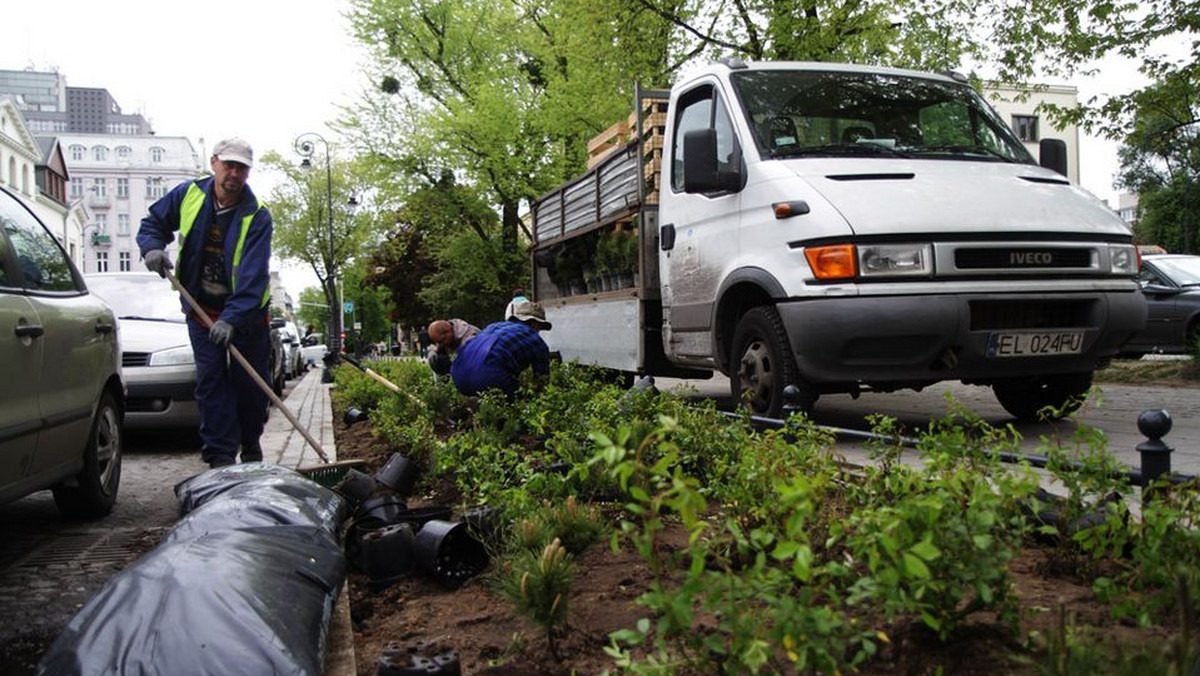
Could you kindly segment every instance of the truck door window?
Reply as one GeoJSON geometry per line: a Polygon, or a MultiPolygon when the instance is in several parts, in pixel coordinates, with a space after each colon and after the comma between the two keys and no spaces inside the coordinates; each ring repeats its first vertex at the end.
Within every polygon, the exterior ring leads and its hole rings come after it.
{"type": "Polygon", "coordinates": [[[716,130],[718,167],[723,170],[740,161],[738,145],[731,119],[717,92],[710,86],[705,85],[697,88],[680,97],[676,107],[678,112],[672,146],[672,161],[671,184],[674,191],[682,191],[684,184],[684,160],[683,137],[689,131],[711,128],[716,130]]]}

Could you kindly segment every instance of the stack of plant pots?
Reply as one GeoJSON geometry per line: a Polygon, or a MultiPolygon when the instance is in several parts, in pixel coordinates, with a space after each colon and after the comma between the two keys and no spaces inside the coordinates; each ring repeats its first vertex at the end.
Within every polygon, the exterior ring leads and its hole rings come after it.
{"type": "Polygon", "coordinates": [[[486,549],[476,536],[490,519],[479,513],[470,514],[474,521],[452,521],[452,507],[437,505],[410,509],[407,503],[417,479],[416,467],[400,453],[395,453],[378,473],[372,476],[352,470],[335,489],[351,502],[353,515],[346,533],[345,544],[349,561],[369,576],[371,590],[379,591],[414,574],[428,575],[446,587],[456,589],[486,568],[488,558],[486,549]]]}

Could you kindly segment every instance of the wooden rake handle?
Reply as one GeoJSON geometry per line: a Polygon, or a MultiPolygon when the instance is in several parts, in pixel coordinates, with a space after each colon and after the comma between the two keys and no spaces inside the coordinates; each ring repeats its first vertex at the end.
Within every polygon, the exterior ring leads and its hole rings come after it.
{"type": "MultiPolygon", "coordinates": [[[[329,463],[330,459],[318,441],[314,439],[272,389],[262,378],[236,347],[230,343],[227,348],[237,362],[241,365],[251,378],[316,452],[323,462],[329,463]]],[[[180,293],[193,311],[201,320],[207,328],[211,329],[214,324],[213,320],[204,312],[199,309],[199,305],[183,286],[179,282],[169,269],[163,269],[162,273],[180,293]]]]}

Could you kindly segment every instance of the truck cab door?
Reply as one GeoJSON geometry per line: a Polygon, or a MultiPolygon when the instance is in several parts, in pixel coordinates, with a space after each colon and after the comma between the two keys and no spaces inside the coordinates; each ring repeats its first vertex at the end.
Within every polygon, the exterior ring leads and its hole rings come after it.
{"type": "Polygon", "coordinates": [[[680,95],[673,108],[669,169],[660,210],[660,243],[659,260],[663,305],[663,347],[669,358],[681,365],[715,366],[712,336],[713,308],[723,272],[737,255],[744,165],[741,150],[726,103],[715,85],[706,82],[680,95]],[[715,168],[714,180],[699,183],[685,173],[685,142],[688,136],[708,132],[710,142],[699,147],[714,148],[715,168]]]}

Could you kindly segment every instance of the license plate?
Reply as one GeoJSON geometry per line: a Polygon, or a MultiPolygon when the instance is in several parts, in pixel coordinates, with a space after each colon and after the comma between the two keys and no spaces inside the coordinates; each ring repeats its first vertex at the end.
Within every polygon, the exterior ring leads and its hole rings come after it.
{"type": "Polygon", "coordinates": [[[1082,331],[1051,331],[1047,332],[999,332],[990,334],[987,357],[1028,357],[1081,354],[1084,335],[1082,331]]]}

